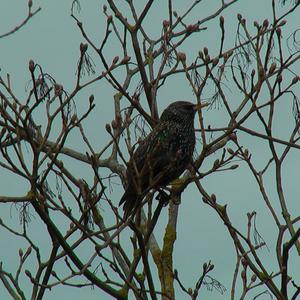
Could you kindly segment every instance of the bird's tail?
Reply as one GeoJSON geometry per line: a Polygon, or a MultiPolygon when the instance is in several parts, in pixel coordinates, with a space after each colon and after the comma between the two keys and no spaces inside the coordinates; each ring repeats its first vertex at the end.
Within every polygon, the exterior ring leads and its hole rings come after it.
{"type": "Polygon", "coordinates": [[[126,220],[136,207],[138,204],[138,198],[137,194],[133,192],[129,189],[127,189],[123,195],[119,203],[119,205],[120,207],[123,203],[123,209],[124,213],[123,218],[126,220]]]}

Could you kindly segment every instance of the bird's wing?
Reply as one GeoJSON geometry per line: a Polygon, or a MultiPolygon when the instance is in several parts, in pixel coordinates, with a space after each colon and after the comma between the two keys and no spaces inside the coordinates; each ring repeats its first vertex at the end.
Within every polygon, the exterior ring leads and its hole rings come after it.
{"type": "Polygon", "coordinates": [[[167,169],[170,164],[171,159],[174,157],[170,152],[170,143],[169,139],[171,138],[165,125],[160,127],[158,124],[158,127],[148,135],[144,141],[140,144],[133,157],[136,168],[139,172],[140,177],[142,190],[150,185],[156,185],[155,182],[150,182],[157,180],[157,184],[160,184],[160,180],[156,178],[158,174],[164,173],[168,171],[167,169]]]}

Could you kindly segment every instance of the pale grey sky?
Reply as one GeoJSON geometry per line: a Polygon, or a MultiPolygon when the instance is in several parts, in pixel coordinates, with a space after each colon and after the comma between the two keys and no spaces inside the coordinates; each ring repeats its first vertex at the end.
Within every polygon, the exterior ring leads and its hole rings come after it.
{"type": "MultiPolygon", "coordinates": [[[[19,98],[26,97],[26,87],[30,79],[27,62],[32,59],[41,65],[44,71],[50,74],[68,90],[74,86],[76,66],[79,52],[79,45],[83,39],[74,21],[70,16],[71,0],[34,1],[34,7],[41,6],[42,10],[23,28],[16,33],[0,40],[0,60],[1,76],[10,73],[12,86],[19,98]]],[[[193,185],[184,194],[179,214],[177,238],[174,251],[174,268],[178,269],[182,281],[188,286],[193,287],[202,270],[202,264],[210,260],[216,266],[212,276],[220,281],[227,289],[224,296],[215,291],[202,290],[203,296],[199,299],[214,300],[229,299],[230,286],[235,265],[234,247],[226,229],[214,212],[202,202],[193,185]]],[[[237,172],[217,174],[202,181],[206,188],[217,195],[220,203],[228,204],[228,212],[233,221],[245,231],[247,222],[246,213],[255,210],[257,213],[257,225],[260,233],[270,247],[269,252],[266,248],[262,251],[271,272],[275,259],[274,247],[275,240],[274,223],[262,202],[260,193],[246,166],[242,165],[237,172]]],[[[101,83],[88,88],[82,95],[84,99],[92,92],[95,96],[96,109],[86,127],[89,135],[95,146],[101,146],[108,136],[103,133],[105,124],[111,122],[113,109],[112,96],[114,92],[108,84],[101,83]]],[[[224,13],[227,35],[224,47],[233,46],[237,24],[236,13],[241,13],[251,25],[255,19],[260,22],[271,16],[270,0],[241,0],[224,13]]],[[[81,2],[82,10],[79,16],[84,22],[85,27],[91,34],[93,38],[101,40],[105,27],[105,20],[102,13],[102,6],[105,1],[90,0],[81,2]]],[[[21,21],[27,13],[27,0],[0,0],[0,34],[5,33],[21,21]]],[[[196,36],[190,44],[182,47],[188,57],[194,55],[205,46],[213,51],[219,47],[217,26],[218,20],[206,23],[208,30],[196,36]]],[[[286,194],[290,199],[289,204],[296,216],[300,209],[297,181],[299,176],[299,155],[294,152],[292,158],[287,161],[286,194]]],[[[47,292],[45,299],[110,299],[110,297],[97,289],[73,289],[60,287],[47,292]]],[[[21,244],[18,240],[8,240],[6,232],[0,227],[0,259],[6,268],[13,272],[18,261],[18,250],[21,244]]],[[[189,88],[174,78],[174,83],[161,90],[159,96],[163,100],[159,103],[160,111],[170,102],[176,99],[189,99],[193,97],[189,88]]],[[[0,171],[0,193],[4,195],[22,194],[27,191],[28,186],[13,182],[13,177],[0,171]]],[[[242,134],[243,143],[253,154],[253,159],[262,165],[268,156],[266,144],[256,143],[256,139],[242,134]]],[[[146,20],[147,26],[154,34],[159,35],[165,11],[160,8],[160,4],[155,4],[146,20]]],[[[204,18],[220,1],[215,0],[206,0],[194,10],[191,19],[204,18]]],[[[47,252],[47,237],[36,216],[32,218],[29,228],[33,236],[42,241],[47,252]]],[[[18,211],[13,207],[5,207],[1,205],[0,218],[4,218],[13,224],[18,222],[18,211]]],[[[206,112],[206,122],[213,125],[224,124],[222,111],[215,109],[206,112]]],[[[165,210],[155,231],[159,240],[163,237],[165,210]]],[[[277,129],[279,134],[284,135],[284,125],[293,115],[287,111],[291,109],[290,101],[285,109],[287,119],[277,129]]],[[[267,179],[270,194],[274,196],[274,207],[277,202],[272,174],[267,179]]],[[[191,1],[174,0],[174,9],[178,11],[191,1]]],[[[296,27],[300,19],[294,14],[285,30],[296,27]]],[[[7,292],[3,289],[0,282],[0,299],[9,299],[7,292]]],[[[112,46],[106,54],[112,58],[119,52],[112,46]]],[[[231,90],[232,94],[232,101],[239,101],[239,94],[231,90]]],[[[88,176],[81,167],[74,166],[75,171],[82,172],[82,177],[88,176]]],[[[296,271],[300,269],[299,258],[296,264],[290,267],[296,271]]],[[[178,299],[188,299],[180,292],[177,286],[178,299]]],[[[77,143],[75,135],[69,142],[77,143]]],[[[30,291],[29,287],[24,281],[24,289],[30,291]]],[[[119,186],[117,194],[121,195],[122,190],[119,186]]],[[[79,150],[82,145],[75,145],[79,150]]],[[[219,158],[219,153],[212,158],[219,158]]]]}

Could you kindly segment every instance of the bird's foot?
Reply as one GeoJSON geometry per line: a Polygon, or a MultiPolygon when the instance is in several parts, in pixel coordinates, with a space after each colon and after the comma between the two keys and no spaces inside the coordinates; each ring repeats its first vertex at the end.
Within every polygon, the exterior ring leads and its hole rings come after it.
{"type": "Polygon", "coordinates": [[[168,205],[170,199],[170,195],[168,194],[163,190],[159,190],[159,192],[155,199],[163,203],[164,206],[168,205]]]}

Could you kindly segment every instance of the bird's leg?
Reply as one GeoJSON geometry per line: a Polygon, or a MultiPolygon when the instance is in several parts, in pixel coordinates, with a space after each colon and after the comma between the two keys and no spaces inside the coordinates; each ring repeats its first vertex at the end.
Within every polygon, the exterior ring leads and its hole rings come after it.
{"type": "Polygon", "coordinates": [[[166,193],[163,189],[158,189],[158,194],[155,199],[163,203],[163,207],[164,206],[168,205],[170,199],[170,195],[166,193]]]}

